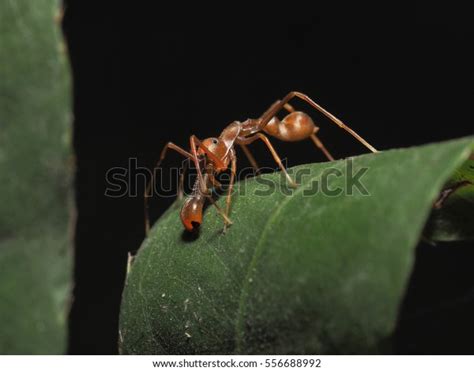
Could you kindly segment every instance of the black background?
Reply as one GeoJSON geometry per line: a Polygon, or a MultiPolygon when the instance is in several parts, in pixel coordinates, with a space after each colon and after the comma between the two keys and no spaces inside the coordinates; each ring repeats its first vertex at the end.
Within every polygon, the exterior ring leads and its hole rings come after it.
{"type": "MultiPolygon", "coordinates": [[[[68,0],[63,22],[74,78],[74,145],[77,158],[76,197],[78,215],[75,239],[75,296],[70,315],[69,354],[113,354],[117,352],[118,311],[125,270],[127,251],[137,249],[144,238],[142,197],[109,198],[104,196],[106,170],[116,166],[126,167],[129,158],[137,158],[139,166],[151,168],[165,143],[170,140],[187,148],[190,134],[203,138],[217,135],[228,122],[258,116],[272,103],[293,89],[303,91],[351,126],[378,149],[410,146],[472,134],[473,58],[470,52],[474,41],[467,9],[416,3],[405,9],[399,9],[385,2],[330,6],[314,1],[305,6],[294,3],[257,10],[232,1],[219,6],[191,8],[183,2],[175,6],[136,2],[123,5],[68,0]]],[[[472,343],[463,339],[474,333],[474,280],[471,267],[474,251],[469,244],[445,245],[436,247],[420,245],[417,251],[417,262],[400,316],[396,337],[397,353],[473,353],[472,343]]],[[[365,152],[365,148],[329,122],[314,114],[320,129],[320,137],[338,158],[365,152]]],[[[324,160],[310,143],[273,143],[282,156],[288,158],[288,165],[324,160]]],[[[273,165],[263,145],[257,143],[253,149],[262,165],[273,165]]],[[[153,201],[154,219],[169,205],[171,199],[153,201]]],[[[170,167],[182,161],[177,154],[166,160],[170,167]]],[[[310,107],[297,106],[312,114],[310,107]]]]}

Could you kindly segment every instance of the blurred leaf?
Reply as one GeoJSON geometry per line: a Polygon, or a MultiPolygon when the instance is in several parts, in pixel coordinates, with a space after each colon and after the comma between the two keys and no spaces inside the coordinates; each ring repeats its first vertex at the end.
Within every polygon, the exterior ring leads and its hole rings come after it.
{"type": "Polygon", "coordinates": [[[473,146],[471,155],[450,179],[443,189],[441,197],[438,201],[438,206],[433,211],[431,215],[425,231],[425,236],[433,241],[443,241],[474,240],[474,148],[473,146]]]}
{"type": "Polygon", "coordinates": [[[0,354],[57,354],[65,352],[67,306],[71,274],[71,258],[69,248],[68,221],[70,170],[70,110],[69,77],[60,28],[57,21],[59,2],[55,0],[8,0],[0,3],[0,176],[0,280],[0,354]]]}
{"type": "Polygon", "coordinates": [[[473,138],[360,156],[330,163],[320,163],[291,168],[296,178],[303,170],[309,173],[300,179],[300,187],[289,196],[279,172],[239,183],[234,199],[231,217],[234,223],[225,235],[221,234],[222,222],[213,208],[208,208],[198,238],[192,238],[183,232],[177,205],[159,220],[142,246],[131,269],[123,295],[120,324],[121,352],[127,354],[169,353],[174,354],[256,353],[269,354],[387,353],[391,351],[391,337],[395,327],[398,311],[413,264],[414,251],[434,202],[446,181],[468,158],[473,138]],[[329,190],[339,188],[346,191],[330,197],[326,192],[306,194],[329,173],[334,173],[328,180],[329,190]],[[350,175],[362,169],[367,169],[361,180],[369,195],[349,186],[350,175]],[[265,195],[256,195],[268,188],[268,184],[275,184],[277,188],[265,195]]]}

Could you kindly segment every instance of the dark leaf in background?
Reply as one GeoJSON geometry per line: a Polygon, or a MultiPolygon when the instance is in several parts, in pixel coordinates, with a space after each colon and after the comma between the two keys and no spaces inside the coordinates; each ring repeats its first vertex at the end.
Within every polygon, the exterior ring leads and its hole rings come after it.
{"type": "Polygon", "coordinates": [[[66,351],[67,314],[70,295],[72,270],[69,225],[71,169],[70,134],[71,115],[70,110],[70,81],[65,49],[58,20],[59,8],[57,0],[28,1],[24,0],[2,1],[0,5],[0,158],[0,315],[2,321],[0,328],[0,354],[60,354],[66,351]]]}

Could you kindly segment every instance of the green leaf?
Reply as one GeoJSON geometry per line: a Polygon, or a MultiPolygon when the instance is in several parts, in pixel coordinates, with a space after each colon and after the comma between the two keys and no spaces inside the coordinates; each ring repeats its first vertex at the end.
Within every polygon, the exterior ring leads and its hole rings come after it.
{"type": "Polygon", "coordinates": [[[300,186],[289,196],[280,173],[266,175],[240,183],[234,198],[231,217],[234,223],[226,234],[222,234],[222,222],[214,208],[208,207],[199,237],[192,239],[182,232],[177,205],[159,220],[142,246],[130,271],[123,296],[120,323],[121,352],[127,354],[196,354],[237,353],[284,354],[389,353],[398,311],[413,264],[414,251],[433,204],[443,185],[468,157],[474,139],[467,138],[454,141],[360,156],[340,161],[299,166],[291,169],[295,176],[304,169],[310,173],[299,180],[300,186]],[[321,191],[307,194],[317,181],[321,182],[330,170],[328,184],[330,191],[339,188],[345,192],[331,196],[321,191]],[[348,186],[349,173],[355,174],[361,169],[368,169],[360,179],[369,194],[348,186]],[[264,196],[255,194],[266,189],[269,182],[277,185],[277,189],[264,196]]]}
{"type": "Polygon", "coordinates": [[[65,353],[67,305],[69,298],[71,271],[71,261],[68,230],[70,168],[70,84],[66,58],[59,25],[55,18],[59,10],[57,0],[9,0],[0,2],[0,176],[0,280],[0,354],[56,354],[65,353]]]}

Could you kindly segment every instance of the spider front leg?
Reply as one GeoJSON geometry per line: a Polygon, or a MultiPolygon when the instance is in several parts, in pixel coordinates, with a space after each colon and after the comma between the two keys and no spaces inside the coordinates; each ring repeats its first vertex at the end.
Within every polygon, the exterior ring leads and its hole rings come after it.
{"type": "Polygon", "coordinates": [[[177,197],[178,195],[178,200],[182,200],[184,197],[184,188],[185,176],[189,166],[189,159],[186,159],[184,163],[180,169],[179,179],[177,197]]]}
{"type": "Polygon", "coordinates": [[[223,161],[211,152],[195,135],[191,135],[190,140],[191,151],[195,159],[195,164],[198,176],[200,182],[201,190],[205,193],[209,193],[206,182],[205,182],[202,174],[201,167],[198,160],[197,150],[198,148],[204,152],[208,159],[210,163],[212,163],[218,167],[224,167],[223,161]]]}
{"type": "MultiPolygon", "coordinates": [[[[217,205],[211,195],[206,195],[223,219],[224,221],[224,226],[223,233],[225,233],[227,229],[232,223],[229,217],[230,213],[231,199],[232,192],[235,181],[236,175],[236,157],[235,152],[232,148],[230,153],[231,159],[231,164],[230,169],[231,171],[231,175],[227,191],[226,200],[226,207],[224,211],[217,205]]],[[[222,184],[215,178],[214,173],[211,171],[205,173],[205,180],[208,181],[211,186],[217,189],[222,189],[222,184]]]]}
{"type": "MultiPolygon", "coordinates": [[[[232,193],[234,184],[235,183],[237,164],[237,160],[234,149],[231,152],[231,175],[230,182],[228,188],[226,200],[226,209],[225,213],[227,217],[228,218],[230,214],[231,202],[232,193]]],[[[229,224],[225,223],[223,232],[225,233],[228,225],[229,224]]],[[[231,222],[229,225],[232,224],[231,222]]]]}
{"type": "Polygon", "coordinates": [[[209,193],[206,182],[204,180],[201,169],[198,159],[197,152],[197,144],[201,144],[201,143],[194,134],[190,138],[190,144],[191,152],[193,156],[193,161],[194,159],[196,169],[201,191],[205,194],[209,193]]]}
{"type": "Polygon", "coordinates": [[[158,161],[153,169],[152,176],[145,189],[144,197],[145,234],[147,237],[150,229],[149,206],[149,202],[148,200],[151,196],[150,191],[155,188],[155,170],[160,167],[161,163],[165,159],[168,149],[171,149],[179,153],[189,159],[194,159],[193,155],[182,148],[171,142],[168,142],[164,147],[161,152],[160,157],[158,161]]]}

